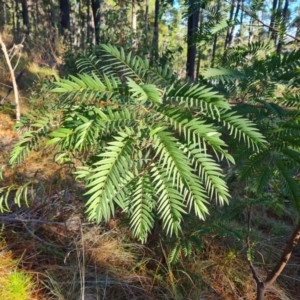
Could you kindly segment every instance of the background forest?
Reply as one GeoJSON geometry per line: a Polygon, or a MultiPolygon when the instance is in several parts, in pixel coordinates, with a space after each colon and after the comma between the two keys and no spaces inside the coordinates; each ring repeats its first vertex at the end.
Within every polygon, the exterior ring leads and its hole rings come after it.
{"type": "Polygon", "coordinates": [[[41,299],[82,300],[105,299],[299,299],[300,291],[300,111],[300,4],[296,1],[283,0],[175,1],[153,0],[110,1],[92,0],[0,0],[0,163],[1,167],[0,196],[0,298],[10,300],[41,299]]]}

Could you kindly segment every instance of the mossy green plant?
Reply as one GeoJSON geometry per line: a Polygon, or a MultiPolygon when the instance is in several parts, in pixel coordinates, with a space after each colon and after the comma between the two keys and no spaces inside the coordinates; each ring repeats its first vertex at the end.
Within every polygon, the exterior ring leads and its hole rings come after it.
{"type": "Polygon", "coordinates": [[[27,300],[31,299],[31,294],[33,286],[33,284],[31,276],[21,271],[15,270],[14,270],[9,273],[2,277],[1,276],[0,283],[0,297],[1,299],[12,300],[27,300]]]}
{"type": "Polygon", "coordinates": [[[12,252],[6,250],[6,244],[4,240],[0,236],[0,299],[11,300],[30,300],[35,299],[32,294],[34,286],[34,282],[31,275],[23,271],[18,269],[19,261],[13,258],[12,252]]]}

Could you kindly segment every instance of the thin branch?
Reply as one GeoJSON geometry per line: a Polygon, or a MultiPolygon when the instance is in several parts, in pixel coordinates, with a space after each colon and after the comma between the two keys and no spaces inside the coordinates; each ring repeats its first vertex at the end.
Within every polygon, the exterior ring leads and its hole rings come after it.
{"type": "Polygon", "coordinates": [[[3,53],[11,75],[14,93],[16,108],[16,120],[19,121],[21,116],[20,109],[19,96],[18,89],[15,77],[14,71],[12,67],[11,62],[9,58],[6,46],[2,39],[1,33],[0,35],[0,45],[2,48],[3,53]]]}
{"type": "MultiPolygon", "coordinates": [[[[249,206],[247,209],[247,239],[246,237],[247,247],[248,251],[251,251],[250,235],[251,229],[251,209],[249,206]]],[[[248,262],[254,279],[258,287],[259,286],[263,284],[263,282],[261,282],[254,267],[252,263],[251,258],[249,259],[248,257],[248,262]]]]}
{"type": "Polygon", "coordinates": [[[258,286],[262,284],[262,283],[259,278],[255,269],[251,261],[252,260],[248,260],[251,271],[252,272],[253,278],[255,281],[257,285],[258,286]]]}
{"type": "MultiPolygon", "coordinates": [[[[66,226],[66,222],[62,222],[48,221],[39,219],[35,219],[27,218],[29,219],[22,218],[18,216],[14,217],[8,216],[0,216],[0,223],[9,222],[13,223],[14,222],[31,223],[35,223],[45,225],[55,225],[66,226]]],[[[93,225],[95,223],[91,222],[87,222],[89,223],[82,223],[83,226],[93,225]]]]}
{"type": "Polygon", "coordinates": [[[39,237],[31,230],[29,228],[24,222],[23,225],[30,235],[39,241],[48,246],[58,248],[64,248],[66,247],[62,246],[55,245],[46,241],[39,237]]]}
{"type": "Polygon", "coordinates": [[[11,222],[11,223],[15,222],[30,223],[35,223],[45,225],[56,225],[65,226],[65,222],[56,222],[48,221],[37,219],[26,219],[18,217],[2,216],[0,216],[0,222],[2,223],[7,222],[11,222]]]}
{"type": "Polygon", "coordinates": [[[280,259],[277,264],[273,269],[268,275],[265,281],[265,285],[268,286],[272,285],[272,284],[282,272],[290,258],[293,250],[297,243],[299,242],[300,238],[300,222],[299,222],[288,242],[282,254],[280,259]]]}

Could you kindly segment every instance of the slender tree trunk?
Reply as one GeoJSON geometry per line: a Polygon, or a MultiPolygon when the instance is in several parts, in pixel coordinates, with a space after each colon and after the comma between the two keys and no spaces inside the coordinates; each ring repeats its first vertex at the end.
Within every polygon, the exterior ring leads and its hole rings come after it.
{"type": "Polygon", "coordinates": [[[198,58],[197,62],[196,75],[196,79],[198,79],[200,74],[201,60],[201,52],[202,54],[201,46],[198,51],[198,58]]]}
{"type": "MultiPolygon", "coordinates": [[[[237,5],[235,12],[234,19],[233,17],[234,22],[237,20],[239,12],[240,12],[240,9],[242,5],[243,0],[242,2],[242,0],[238,0],[237,5]]],[[[232,43],[233,38],[233,34],[235,26],[232,26],[229,31],[228,42],[227,48],[228,47],[230,47],[232,43]]]]}
{"type": "Polygon", "coordinates": [[[149,15],[149,0],[146,0],[145,15],[145,33],[147,34],[148,29],[149,15]]]}
{"type": "Polygon", "coordinates": [[[51,24],[54,29],[56,27],[57,19],[56,21],[56,16],[55,7],[54,0],[50,0],[50,8],[51,24]]]}
{"type": "Polygon", "coordinates": [[[279,34],[279,40],[277,45],[277,49],[276,50],[277,54],[280,54],[282,49],[282,47],[284,36],[285,31],[286,31],[288,19],[288,14],[289,0],[286,0],[285,2],[285,6],[284,6],[282,14],[282,18],[284,23],[283,25],[284,29],[284,32],[279,34]]]}
{"type": "Polygon", "coordinates": [[[93,16],[93,12],[91,15],[91,4],[90,0],[87,0],[87,44],[92,43],[94,46],[96,42],[95,37],[95,25],[93,16]]]}
{"type": "Polygon", "coordinates": [[[153,51],[157,56],[159,45],[159,20],[160,4],[160,0],[156,0],[155,3],[155,15],[153,31],[153,39],[152,41],[153,51]]]}
{"type": "MultiPolygon", "coordinates": [[[[202,51],[201,46],[198,50],[198,55],[196,71],[196,79],[198,79],[200,74],[201,61],[202,57],[202,51]]],[[[201,33],[202,31],[203,20],[204,18],[203,13],[203,9],[201,8],[199,12],[199,25],[200,23],[199,27],[201,33]]]]}
{"type": "Polygon", "coordinates": [[[137,26],[137,13],[136,0],[132,0],[132,29],[135,33],[136,32],[137,26]]]}
{"type": "Polygon", "coordinates": [[[256,300],[263,300],[264,298],[264,297],[266,290],[264,283],[260,282],[257,286],[256,300]]]}
{"type": "MultiPolygon", "coordinates": [[[[275,19],[275,26],[274,24],[275,28],[276,28],[280,27],[280,23],[282,14],[282,8],[283,0],[279,0],[278,2],[278,6],[275,19]]],[[[278,42],[279,44],[280,34],[278,32],[274,32],[274,42],[275,48],[277,51],[278,42]]]]}
{"type": "Polygon", "coordinates": [[[132,43],[133,48],[137,48],[136,29],[137,31],[137,5],[136,0],[132,0],[132,30],[134,34],[133,45],[132,43]]]}
{"type": "Polygon", "coordinates": [[[15,0],[15,7],[16,23],[16,35],[18,36],[20,33],[20,21],[19,6],[19,0],[15,0]]]}
{"type": "Polygon", "coordinates": [[[80,39],[81,37],[80,43],[80,47],[81,49],[85,49],[86,42],[85,37],[85,27],[86,21],[85,16],[82,9],[83,5],[82,0],[80,0],[79,3],[79,13],[81,22],[80,27],[80,39]]]}
{"type": "MultiPolygon", "coordinates": [[[[196,11],[191,14],[188,18],[188,23],[187,44],[187,65],[186,63],[187,77],[188,77],[190,81],[194,81],[195,71],[196,51],[196,44],[194,41],[194,35],[196,32],[198,27],[199,19],[199,11],[196,11]]],[[[190,5],[192,5],[194,0],[190,0],[190,5]]]]}
{"type": "Polygon", "coordinates": [[[5,59],[9,69],[13,87],[14,95],[16,107],[16,120],[19,121],[21,116],[20,107],[19,96],[17,84],[14,72],[14,70],[11,64],[5,43],[3,42],[1,34],[0,35],[0,45],[2,49],[5,59]]]}
{"type": "Polygon", "coordinates": [[[70,9],[69,0],[59,0],[60,8],[60,20],[61,30],[61,34],[64,34],[66,30],[70,30],[70,9]]]}
{"type": "Polygon", "coordinates": [[[271,13],[270,24],[269,33],[269,37],[270,35],[272,40],[273,39],[275,40],[276,31],[275,33],[271,28],[273,28],[275,24],[276,15],[276,11],[278,0],[273,0],[273,3],[271,13]]]}
{"type": "Polygon", "coordinates": [[[87,0],[87,24],[86,22],[87,28],[87,43],[91,42],[90,41],[90,0],[87,0]]]}
{"type": "Polygon", "coordinates": [[[38,0],[34,0],[35,2],[35,9],[33,9],[33,12],[34,26],[35,35],[34,33],[34,39],[37,39],[38,34],[38,30],[39,16],[40,15],[39,11],[39,7],[38,0]]]}
{"type": "Polygon", "coordinates": [[[29,34],[30,29],[28,9],[27,0],[21,0],[22,8],[22,12],[23,26],[26,27],[26,33],[29,34]]]}
{"type": "MultiPolygon", "coordinates": [[[[232,0],[231,5],[229,17],[229,22],[232,22],[234,13],[235,3],[236,0],[232,0]]],[[[225,41],[224,50],[226,51],[230,44],[230,28],[228,28],[225,41]]]]}
{"type": "Polygon", "coordinates": [[[6,5],[6,1],[4,0],[1,1],[0,9],[1,13],[0,14],[0,33],[3,30],[5,30],[5,27],[7,23],[7,18],[6,5]]]}
{"type": "MultiPolygon", "coordinates": [[[[213,42],[212,55],[211,67],[214,67],[216,52],[217,44],[217,40],[218,36],[216,35],[215,34],[213,42]]],[[[218,0],[217,3],[217,10],[219,13],[220,7],[220,0],[218,0]]],[[[219,14],[217,14],[216,24],[217,23],[219,22],[219,14]]]]}
{"type": "Polygon", "coordinates": [[[94,23],[95,31],[95,41],[98,46],[100,43],[100,32],[101,18],[100,9],[101,7],[100,0],[92,0],[92,10],[94,23]]]}
{"type": "Polygon", "coordinates": [[[90,17],[88,23],[90,35],[91,36],[91,40],[88,41],[90,42],[94,45],[96,44],[95,33],[95,25],[93,13],[88,15],[90,15],[90,17]]]}

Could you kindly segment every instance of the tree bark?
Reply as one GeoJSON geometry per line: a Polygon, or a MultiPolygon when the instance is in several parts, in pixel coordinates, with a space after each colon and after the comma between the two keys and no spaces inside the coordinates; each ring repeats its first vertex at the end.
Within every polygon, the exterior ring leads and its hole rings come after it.
{"type": "Polygon", "coordinates": [[[70,30],[70,9],[69,0],[59,0],[60,8],[60,20],[61,30],[61,34],[65,34],[63,33],[67,30],[70,30]]]}
{"type": "Polygon", "coordinates": [[[264,298],[265,293],[266,289],[264,283],[260,282],[257,286],[257,289],[256,300],[263,300],[264,298]]]}
{"type": "Polygon", "coordinates": [[[28,9],[27,0],[21,0],[22,8],[22,12],[23,26],[26,27],[26,32],[28,35],[30,31],[30,27],[29,18],[28,9]]]}
{"type": "MultiPolygon", "coordinates": [[[[186,66],[187,72],[187,76],[191,82],[194,81],[196,54],[196,44],[194,40],[194,36],[197,30],[199,21],[199,11],[194,11],[188,18],[188,22],[187,43],[187,62],[186,66]]],[[[190,5],[192,5],[194,0],[190,0],[190,5]]]]}

